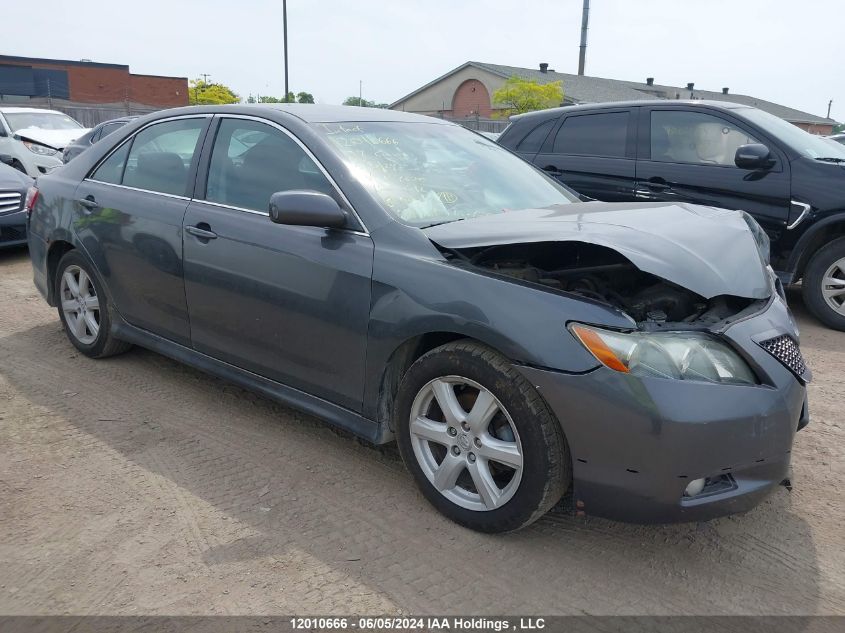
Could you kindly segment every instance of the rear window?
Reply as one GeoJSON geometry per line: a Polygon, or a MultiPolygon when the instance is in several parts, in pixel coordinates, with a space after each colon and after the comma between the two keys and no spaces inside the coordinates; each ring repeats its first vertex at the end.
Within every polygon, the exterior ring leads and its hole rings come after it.
{"type": "Polygon", "coordinates": [[[553,152],[561,154],[571,154],[608,157],[625,157],[629,112],[613,112],[587,115],[568,116],[558,131],[554,141],[553,152]]]}
{"type": "Polygon", "coordinates": [[[535,153],[539,151],[548,135],[555,123],[557,119],[550,119],[538,125],[523,138],[516,147],[516,151],[535,153]]]}

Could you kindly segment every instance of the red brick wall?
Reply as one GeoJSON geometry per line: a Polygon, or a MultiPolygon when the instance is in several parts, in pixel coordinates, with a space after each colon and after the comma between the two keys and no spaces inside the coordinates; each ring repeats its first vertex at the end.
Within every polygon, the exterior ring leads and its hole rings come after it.
{"type": "Polygon", "coordinates": [[[130,101],[163,107],[188,105],[188,84],[186,78],[165,77],[130,74],[130,101]]]}
{"type": "Polygon", "coordinates": [[[469,79],[461,84],[456,91],[453,98],[452,111],[452,116],[456,117],[465,117],[477,114],[481,117],[489,118],[491,114],[491,97],[485,86],[479,80],[473,79],[469,79]]]}
{"type": "Polygon", "coordinates": [[[69,96],[71,101],[89,103],[113,103],[127,100],[147,105],[165,107],[188,105],[188,87],[186,78],[164,77],[130,74],[128,67],[109,67],[29,61],[21,62],[3,59],[3,64],[63,70],[68,72],[69,96]]]}
{"type": "Polygon", "coordinates": [[[813,124],[797,123],[796,126],[809,132],[816,135],[823,135],[827,136],[833,133],[833,125],[819,124],[813,124]]]}

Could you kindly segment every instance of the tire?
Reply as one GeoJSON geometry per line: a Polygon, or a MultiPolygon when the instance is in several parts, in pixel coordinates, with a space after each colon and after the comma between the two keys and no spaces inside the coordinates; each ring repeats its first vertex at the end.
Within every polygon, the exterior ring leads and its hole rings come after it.
{"type": "Polygon", "coordinates": [[[104,358],[122,353],[130,349],[132,345],[114,337],[111,332],[111,316],[112,308],[105,286],[86,259],[77,250],[70,250],[59,260],[54,285],[58,313],[68,339],[79,351],[91,358],[104,358]]]}
{"type": "Polygon", "coordinates": [[[425,497],[444,515],[463,526],[482,532],[497,533],[516,530],[534,522],[558,502],[571,483],[571,465],[568,447],[560,425],[536,390],[506,359],[490,348],[467,340],[442,345],[420,357],[409,369],[402,380],[396,402],[394,426],[401,455],[425,497]]]}
{"type": "Polygon", "coordinates": [[[826,325],[834,329],[845,331],[845,236],[828,243],[813,256],[805,270],[802,283],[802,293],[805,304],[812,314],[826,325]],[[840,290],[844,294],[837,294],[840,290]]]}

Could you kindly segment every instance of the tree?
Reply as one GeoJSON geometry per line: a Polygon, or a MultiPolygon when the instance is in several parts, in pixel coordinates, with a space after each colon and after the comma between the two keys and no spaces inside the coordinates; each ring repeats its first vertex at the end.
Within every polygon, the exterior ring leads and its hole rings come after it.
{"type": "Polygon", "coordinates": [[[561,80],[544,84],[541,84],[534,80],[528,80],[513,76],[506,81],[503,86],[494,92],[492,96],[493,105],[501,108],[494,116],[504,117],[516,114],[560,106],[563,101],[564,94],[561,80]]]}
{"type": "Polygon", "coordinates": [[[208,83],[200,79],[189,81],[189,103],[192,105],[204,105],[223,104],[240,103],[240,97],[233,91],[225,85],[218,83],[208,83]]]}
{"type": "Polygon", "coordinates": [[[373,101],[366,100],[356,96],[350,96],[343,101],[343,105],[352,106],[356,106],[378,108],[388,108],[390,104],[384,103],[377,103],[373,101]]]}
{"type": "MultiPolygon", "coordinates": [[[[314,96],[306,92],[301,92],[295,95],[293,92],[289,92],[287,102],[292,103],[307,103],[314,104],[314,96]]],[[[272,96],[261,96],[257,99],[259,103],[284,103],[285,99],[272,96]]],[[[253,103],[256,101],[253,98],[253,103]]]]}

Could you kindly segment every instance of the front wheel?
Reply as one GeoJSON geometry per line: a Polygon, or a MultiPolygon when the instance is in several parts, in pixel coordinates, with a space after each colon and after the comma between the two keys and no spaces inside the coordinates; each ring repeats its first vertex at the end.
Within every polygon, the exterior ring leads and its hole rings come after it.
{"type": "Polygon", "coordinates": [[[816,317],[831,328],[845,331],[845,238],[839,238],[827,244],[812,257],[804,273],[802,285],[802,292],[805,304],[816,317]]]}
{"type": "Polygon", "coordinates": [[[418,359],[404,376],[397,399],[395,424],[400,453],[426,498],[447,517],[466,527],[485,532],[507,532],[526,526],[545,514],[561,497],[571,482],[570,456],[560,425],[537,392],[509,361],[491,349],[470,341],[459,341],[439,347],[418,359]]]}
{"type": "Polygon", "coordinates": [[[55,282],[55,290],[59,315],[69,341],[82,353],[93,358],[103,358],[121,353],[129,349],[131,345],[115,338],[110,331],[109,301],[104,287],[85,258],[76,251],[72,249],[62,257],[57,267],[55,282]]]}

